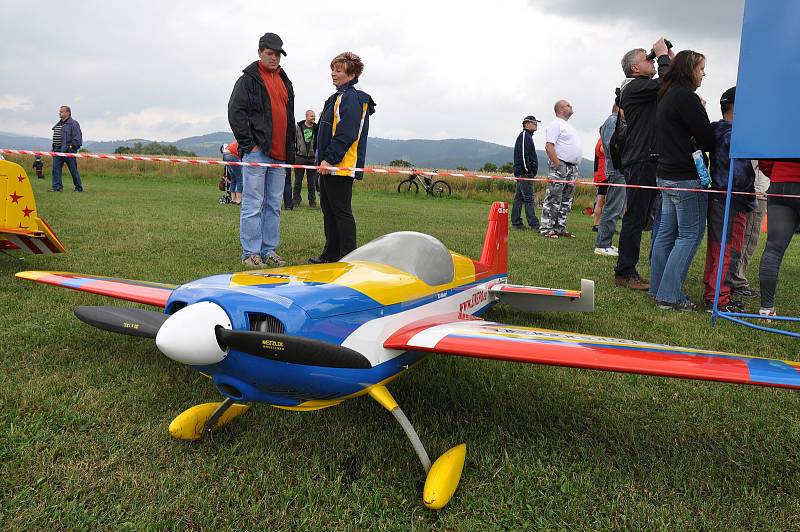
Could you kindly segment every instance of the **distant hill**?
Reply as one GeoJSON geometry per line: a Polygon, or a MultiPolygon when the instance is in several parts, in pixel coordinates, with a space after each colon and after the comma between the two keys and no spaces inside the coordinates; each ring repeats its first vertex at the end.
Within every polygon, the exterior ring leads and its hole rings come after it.
{"type": "MultiPolygon", "coordinates": [[[[500,166],[513,160],[513,148],[497,144],[474,139],[455,139],[433,140],[422,139],[400,140],[377,138],[369,138],[367,164],[387,164],[394,160],[406,160],[419,167],[428,168],[454,169],[460,166],[472,170],[477,170],[488,162],[500,166]]],[[[232,133],[223,132],[215,132],[209,134],[185,138],[174,141],[157,141],[163,144],[171,144],[182,150],[195,152],[199,157],[220,157],[219,148],[221,144],[233,141],[232,133]]],[[[45,151],[50,149],[51,139],[42,137],[34,137],[0,132],[0,147],[45,151]]],[[[119,146],[130,146],[137,141],[145,144],[153,141],[146,139],[125,139],[112,141],[85,141],[84,148],[93,153],[113,153],[119,146]]],[[[593,162],[584,158],[580,166],[581,175],[585,178],[591,177],[593,162]]],[[[547,170],[547,156],[543,150],[537,150],[540,174],[545,174],[547,170]]]]}

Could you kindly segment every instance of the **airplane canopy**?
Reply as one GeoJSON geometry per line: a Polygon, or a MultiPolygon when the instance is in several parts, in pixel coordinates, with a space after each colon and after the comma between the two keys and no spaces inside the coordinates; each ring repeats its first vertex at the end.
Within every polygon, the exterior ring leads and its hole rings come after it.
{"type": "Polygon", "coordinates": [[[450,283],[454,280],[454,268],[452,256],[447,248],[437,239],[429,235],[417,232],[403,231],[388,234],[377,238],[358,248],[341,259],[341,262],[360,261],[373,262],[390,266],[415,276],[428,285],[435,286],[450,283]]]}

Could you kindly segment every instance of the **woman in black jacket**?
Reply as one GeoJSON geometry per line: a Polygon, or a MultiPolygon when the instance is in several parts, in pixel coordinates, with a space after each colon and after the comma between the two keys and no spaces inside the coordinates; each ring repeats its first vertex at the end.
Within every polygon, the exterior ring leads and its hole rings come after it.
{"type": "Polygon", "coordinates": [[[309,259],[312,264],[338,261],[356,248],[356,225],[351,206],[353,181],[363,177],[362,171],[340,169],[331,171],[328,167],[347,168],[364,168],[370,116],[374,113],[375,104],[370,95],[358,89],[356,85],[364,67],[359,56],[351,52],[345,52],[336,56],[331,62],[331,79],[337,91],[325,102],[319,123],[317,146],[317,156],[320,178],[320,202],[323,215],[325,238],[325,246],[320,256],[309,259]]]}
{"type": "Polygon", "coordinates": [[[676,55],[661,82],[656,125],[656,144],[658,152],[657,185],[662,188],[661,223],[652,251],[650,293],[654,296],[660,309],[693,310],[697,307],[683,292],[683,286],[690,265],[703,236],[707,209],[707,193],[671,189],[701,189],[698,172],[692,154],[697,150],[704,152],[713,150],[714,134],[702,101],[695,91],[700,86],[704,75],[705,57],[697,52],[686,50],[676,55]]]}

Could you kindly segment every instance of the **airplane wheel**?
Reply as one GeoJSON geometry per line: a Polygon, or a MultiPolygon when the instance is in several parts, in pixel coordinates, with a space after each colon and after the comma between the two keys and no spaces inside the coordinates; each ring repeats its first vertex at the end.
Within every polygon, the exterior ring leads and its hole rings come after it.
{"type": "Polygon", "coordinates": [[[419,191],[419,187],[415,180],[407,179],[408,180],[401,181],[398,185],[397,189],[398,193],[410,193],[412,192],[417,195],[419,191]]]}

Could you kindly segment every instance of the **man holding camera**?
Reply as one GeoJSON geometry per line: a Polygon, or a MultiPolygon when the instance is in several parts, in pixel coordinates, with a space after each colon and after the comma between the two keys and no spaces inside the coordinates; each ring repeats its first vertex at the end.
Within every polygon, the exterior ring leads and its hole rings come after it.
{"type": "MultiPolygon", "coordinates": [[[[660,79],[667,71],[674,53],[663,37],[654,43],[650,54],[640,48],[631,50],[622,57],[621,65],[626,77],[621,87],[620,107],[624,112],[626,124],[622,163],[627,185],[655,186],[658,154],[655,149],[656,141],[655,128],[658,90],[660,86],[660,79]],[[656,72],[655,61],[657,57],[659,78],[654,79],[656,72]]],[[[616,285],[637,290],[649,290],[649,282],[640,276],[636,268],[639,259],[642,233],[652,208],[657,190],[645,188],[628,188],[626,200],[627,209],[623,217],[619,241],[618,258],[615,270],[614,280],[616,285]]]]}

